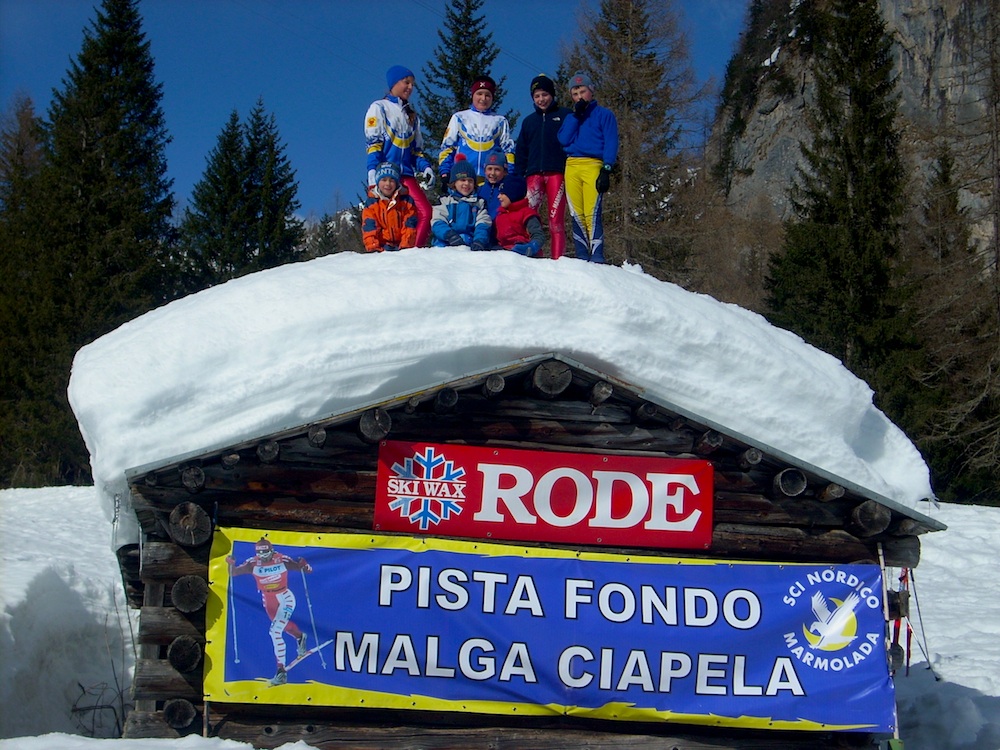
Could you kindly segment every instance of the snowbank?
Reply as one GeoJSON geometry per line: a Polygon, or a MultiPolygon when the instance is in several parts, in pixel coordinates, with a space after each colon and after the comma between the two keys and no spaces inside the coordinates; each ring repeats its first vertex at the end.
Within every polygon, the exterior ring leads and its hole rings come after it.
{"type": "Polygon", "coordinates": [[[109,515],[129,469],[243,441],[537,353],[559,352],[644,390],[649,397],[714,422],[764,448],[800,458],[829,473],[912,508],[931,495],[927,467],[909,439],[872,405],[872,391],[834,359],[746,310],[656,280],[635,267],[596,266],[569,259],[537,261],[506,252],[476,253],[450,248],[371,255],[339,254],[251,275],[175,302],[136,319],[77,352],[68,393],[91,454],[95,476],[109,515]]]}

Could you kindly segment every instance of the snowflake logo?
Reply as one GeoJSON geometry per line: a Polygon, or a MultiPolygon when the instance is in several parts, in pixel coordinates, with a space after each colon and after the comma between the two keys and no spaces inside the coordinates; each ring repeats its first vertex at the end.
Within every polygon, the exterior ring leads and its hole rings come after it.
{"type": "Polygon", "coordinates": [[[390,496],[389,509],[396,512],[424,531],[461,513],[465,497],[465,471],[430,446],[399,463],[394,463],[392,467],[396,479],[401,480],[396,486],[402,491],[390,496]]]}

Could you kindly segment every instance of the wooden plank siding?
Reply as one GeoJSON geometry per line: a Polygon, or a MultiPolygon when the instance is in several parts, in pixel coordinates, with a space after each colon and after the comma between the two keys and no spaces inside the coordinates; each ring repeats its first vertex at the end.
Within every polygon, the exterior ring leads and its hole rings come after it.
{"type": "MultiPolygon", "coordinates": [[[[139,631],[142,656],[136,666],[134,689],[137,708],[128,719],[126,737],[166,737],[195,732],[273,747],[300,739],[321,748],[609,748],[624,744],[638,748],[715,749],[865,747],[866,735],[718,730],[674,725],[619,725],[613,722],[519,719],[458,714],[432,715],[308,707],[204,706],[198,653],[205,643],[204,609],[184,612],[199,603],[178,607],[171,596],[172,587],[187,576],[207,577],[209,546],[205,532],[217,525],[280,530],[371,533],[379,438],[518,448],[711,460],[715,470],[714,525],[710,550],[600,549],[624,554],[821,563],[876,562],[911,568],[919,561],[919,534],[931,529],[894,509],[872,506],[872,501],[719,430],[648,402],[622,382],[552,360],[521,363],[389,400],[382,404],[130,474],[131,500],[145,537],[140,548],[127,548],[118,555],[130,602],[141,609],[139,631]]],[[[184,601],[198,594],[190,579],[183,581],[184,601]]]]}

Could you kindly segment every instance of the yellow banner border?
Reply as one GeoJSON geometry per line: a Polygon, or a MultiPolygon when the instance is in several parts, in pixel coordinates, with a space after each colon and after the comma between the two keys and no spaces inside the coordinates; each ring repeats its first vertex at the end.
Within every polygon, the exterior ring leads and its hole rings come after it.
{"type": "Polygon", "coordinates": [[[566,550],[434,537],[335,532],[310,532],[220,527],[214,532],[209,563],[210,594],[206,607],[206,643],[204,659],[204,699],[210,702],[308,706],[313,704],[314,685],[322,684],[323,694],[330,699],[318,705],[345,708],[418,710],[442,712],[532,716],[567,716],[631,722],[665,722],[734,728],[812,731],[853,731],[869,729],[871,725],[841,725],[821,724],[807,720],[779,721],[766,717],[690,714],[636,707],[627,703],[609,703],[596,709],[566,705],[474,700],[458,701],[414,694],[406,695],[333,686],[314,682],[281,685],[268,700],[261,700],[262,692],[271,690],[264,680],[225,682],[223,669],[212,668],[220,648],[224,657],[229,601],[220,591],[228,591],[230,575],[225,557],[231,553],[234,542],[253,542],[264,536],[278,546],[305,546],[365,550],[396,549],[414,552],[447,551],[483,557],[506,557],[572,559],[657,565],[804,567],[828,567],[817,563],[778,563],[763,561],[741,561],[566,550]]]}

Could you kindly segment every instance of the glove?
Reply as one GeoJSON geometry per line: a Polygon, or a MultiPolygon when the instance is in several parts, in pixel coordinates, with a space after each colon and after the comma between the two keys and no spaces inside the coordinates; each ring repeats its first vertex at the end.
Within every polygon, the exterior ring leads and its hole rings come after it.
{"type": "Polygon", "coordinates": [[[445,236],[445,240],[449,246],[460,246],[466,244],[463,238],[455,230],[450,230],[445,236]]]}
{"type": "Polygon", "coordinates": [[[368,184],[369,188],[374,190],[376,186],[376,172],[373,168],[368,171],[368,184]]]}
{"type": "Polygon", "coordinates": [[[383,251],[391,252],[398,251],[399,247],[397,245],[387,244],[382,247],[383,251]]]}
{"type": "Polygon", "coordinates": [[[449,186],[449,173],[440,173],[439,177],[440,179],[440,184],[443,186],[449,186]]]}
{"type": "Polygon", "coordinates": [[[595,186],[598,193],[606,193],[610,187],[610,183],[611,165],[604,164],[596,180],[595,186]]]}
{"type": "Polygon", "coordinates": [[[588,110],[589,102],[583,99],[579,99],[574,105],[574,114],[581,122],[586,119],[589,113],[588,110]]]}
{"type": "Polygon", "coordinates": [[[311,573],[313,569],[306,561],[303,557],[300,557],[298,561],[301,567],[301,570],[307,573],[311,573]]]}
{"type": "Polygon", "coordinates": [[[536,257],[541,249],[535,241],[530,241],[528,242],[515,244],[512,249],[513,251],[518,253],[527,257],[536,257]]]}
{"type": "Polygon", "coordinates": [[[473,251],[484,251],[488,248],[482,243],[477,241],[471,242],[470,249],[473,251]]]}
{"type": "Polygon", "coordinates": [[[431,167],[428,167],[421,173],[423,178],[422,183],[423,189],[427,190],[434,189],[436,177],[434,171],[431,167]]]}

